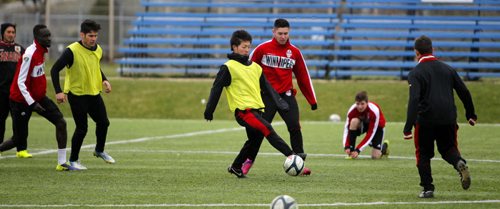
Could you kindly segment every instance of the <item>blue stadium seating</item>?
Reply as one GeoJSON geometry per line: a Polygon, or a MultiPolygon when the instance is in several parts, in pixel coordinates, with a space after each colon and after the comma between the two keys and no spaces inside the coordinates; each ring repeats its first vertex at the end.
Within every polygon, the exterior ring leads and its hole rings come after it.
{"type": "Polygon", "coordinates": [[[422,34],[432,38],[436,56],[458,69],[462,75],[473,76],[488,74],[488,76],[499,76],[500,72],[496,72],[499,66],[500,32],[500,1],[479,0],[468,3],[453,4],[449,3],[426,3],[420,0],[346,0],[345,7],[347,12],[343,13],[339,25],[340,30],[336,32],[337,39],[336,46],[343,51],[352,51],[356,53],[344,53],[336,56],[336,60],[330,63],[329,67],[335,69],[330,76],[356,75],[365,72],[365,75],[390,75],[389,70],[394,75],[403,77],[415,65],[413,47],[414,40],[422,34]]]}
{"type": "Polygon", "coordinates": [[[134,28],[127,31],[131,37],[122,43],[127,46],[118,49],[125,57],[118,60],[121,73],[214,73],[225,60],[225,54],[229,53],[229,37],[235,29],[244,29],[252,33],[254,46],[271,38],[272,32],[272,24],[276,18],[287,18],[292,25],[291,42],[301,48],[312,75],[316,77],[339,78],[347,76],[390,76],[405,77],[409,69],[415,66],[413,46],[414,39],[424,34],[431,37],[435,48],[435,55],[457,69],[461,75],[469,77],[500,77],[500,1],[490,0],[475,0],[471,3],[427,3],[421,0],[290,0],[276,1],[258,0],[195,0],[186,2],[169,0],[141,0],[141,4],[145,7],[145,11],[136,13],[137,19],[132,23],[134,28]]]}
{"type": "Polygon", "coordinates": [[[292,26],[292,44],[296,45],[302,49],[310,70],[324,73],[329,61],[327,57],[332,55],[327,52],[334,47],[335,28],[338,23],[337,14],[333,11],[341,0],[286,0],[275,3],[264,0],[252,0],[248,1],[236,0],[213,0],[209,1],[203,0],[185,2],[177,1],[154,1],[142,0],[141,3],[147,11],[136,13],[137,19],[131,24],[135,27],[127,32],[132,36],[122,43],[129,47],[120,47],[119,52],[125,54],[124,58],[117,60],[121,73],[160,72],[169,72],[212,73],[217,72],[218,68],[226,59],[226,54],[230,53],[229,40],[231,33],[238,29],[244,29],[252,33],[254,46],[268,40],[272,37],[272,29],[275,18],[287,18],[292,26]],[[237,8],[252,8],[258,11],[251,10],[220,12],[228,8],[230,9],[237,8]],[[274,13],[270,10],[274,8],[282,9],[284,12],[274,13]],[[309,9],[313,11],[308,13],[298,12],[302,9],[309,9]]]}

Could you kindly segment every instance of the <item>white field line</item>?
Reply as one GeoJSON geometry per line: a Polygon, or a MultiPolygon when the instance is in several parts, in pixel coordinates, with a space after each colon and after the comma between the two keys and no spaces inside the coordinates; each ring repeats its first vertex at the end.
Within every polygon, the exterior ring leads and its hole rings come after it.
{"type": "MultiPolygon", "coordinates": [[[[141,208],[148,207],[174,207],[172,208],[181,207],[227,207],[231,208],[236,207],[269,207],[269,204],[255,203],[257,204],[100,204],[102,205],[94,204],[66,204],[58,205],[54,204],[50,205],[22,204],[17,205],[1,204],[0,203],[0,207],[19,208],[55,208],[78,207],[102,207],[106,208],[113,207],[137,207],[141,208]]],[[[347,203],[342,202],[330,203],[308,204],[299,204],[300,207],[322,207],[345,206],[362,206],[385,205],[439,205],[462,204],[496,204],[500,203],[500,200],[473,200],[469,201],[463,200],[457,201],[446,201],[414,202],[369,202],[347,203]]]]}
{"type": "MultiPolygon", "coordinates": [[[[112,141],[106,142],[106,145],[124,144],[137,143],[148,141],[164,139],[182,138],[201,135],[205,135],[221,133],[228,132],[244,130],[243,126],[237,128],[229,128],[213,130],[200,131],[192,132],[181,134],[177,134],[161,136],[149,137],[144,137],[133,139],[126,140],[112,141]]],[[[30,153],[33,155],[41,155],[48,154],[57,153],[57,149],[49,149],[51,150],[47,150],[36,152],[30,153]]],[[[81,147],[82,149],[95,147],[94,143],[89,145],[85,145],[81,147]]],[[[17,156],[13,155],[8,155],[6,156],[0,156],[0,159],[9,158],[13,158],[17,156]]],[[[71,148],[67,148],[68,151],[71,148]]],[[[280,124],[275,124],[278,125],[280,124]]]]}
{"type": "MultiPolygon", "coordinates": [[[[143,137],[134,139],[114,141],[106,142],[106,145],[108,145],[138,143],[155,140],[168,139],[182,138],[202,135],[206,135],[245,130],[243,127],[238,127],[234,128],[228,128],[212,130],[198,131],[179,134],[151,137],[143,137]]],[[[237,154],[236,152],[214,151],[178,151],[168,150],[164,152],[183,153],[189,153],[216,154],[237,154]]],[[[57,149],[50,149],[30,153],[33,155],[41,155],[57,153],[57,149]]],[[[467,159],[467,161],[474,162],[479,162],[500,163],[500,160],[480,159],[467,159]]],[[[310,156],[333,157],[345,157],[344,154],[307,154],[310,156]]],[[[399,156],[392,156],[391,154],[390,159],[415,160],[415,157],[399,156]]],[[[8,158],[15,158],[15,155],[8,155],[4,156],[0,156],[0,160],[8,158]]],[[[94,148],[95,144],[83,145],[81,149],[90,148],[94,148]]],[[[285,125],[285,122],[274,122],[272,126],[278,126],[285,125]]],[[[282,154],[276,153],[258,153],[261,155],[280,155],[282,154]]],[[[360,155],[360,158],[371,158],[371,156],[367,155],[360,155]]],[[[309,122],[304,123],[331,123],[329,122],[320,122],[313,121],[309,122]]],[[[127,150],[127,152],[137,152],[137,150],[127,150]]],[[[482,124],[486,126],[491,125],[499,125],[497,124],[482,124]]],[[[435,158],[432,160],[443,160],[440,158],[435,158]]],[[[68,147],[67,150],[71,150],[68,147]]],[[[153,152],[148,150],[147,152],[153,152]]],[[[116,151],[121,151],[119,150],[113,150],[116,151]]]]}
{"type": "MultiPolygon", "coordinates": [[[[222,154],[235,155],[239,152],[231,151],[202,151],[196,150],[198,151],[184,150],[136,150],[138,149],[130,150],[120,149],[116,149],[112,152],[121,152],[134,153],[132,152],[139,153],[168,153],[191,154],[222,154]]],[[[313,156],[318,157],[334,157],[343,158],[347,155],[343,154],[308,154],[309,157],[313,156]]],[[[496,163],[500,163],[500,160],[476,159],[465,159],[469,162],[475,162],[496,163]]],[[[399,156],[392,156],[392,155],[388,158],[392,159],[405,160],[415,160],[415,157],[399,156]]],[[[259,152],[259,155],[274,156],[280,156],[283,154],[276,152],[272,153],[268,152],[259,152]]],[[[360,155],[359,158],[364,158],[368,159],[372,157],[369,155],[360,155]]],[[[438,158],[434,158],[431,160],[442,160],[444,159],[438,158]]]]}

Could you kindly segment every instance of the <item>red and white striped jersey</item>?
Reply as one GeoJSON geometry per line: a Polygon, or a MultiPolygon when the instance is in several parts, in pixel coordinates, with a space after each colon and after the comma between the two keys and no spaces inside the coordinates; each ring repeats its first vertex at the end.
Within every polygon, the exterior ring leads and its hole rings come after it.
{"type": "Polygon", "coordinates": [[[46,79],[44,69],[44,55],[47,51],[47,49],[43,47],[34,40],[34,43],[27,48],[17,64],[15,75],[10,89],[10,99],[16,102],[21,103],[26,103],[27,105],[31,105],[36,101],[40,101],[46,94],[46,79]]]}
{"type": "Polygon", "coordinates": [[[362,123],[368,123],[367,131],[365,136],[361,142],[355,147],[361,151],[371,142],[375,134],[379,128],[382,129],[385,127],[386,121],[381,109],[378,104],[369,101],[367,107],[364,112],[359,112],[356,107],[356,104],[353,104],[349,109],[346,119],[344,130],[343,139],[343,143],[344,147],[349,147],[349,131],[350,121],[354,118],[360,118],[362,123]]]}

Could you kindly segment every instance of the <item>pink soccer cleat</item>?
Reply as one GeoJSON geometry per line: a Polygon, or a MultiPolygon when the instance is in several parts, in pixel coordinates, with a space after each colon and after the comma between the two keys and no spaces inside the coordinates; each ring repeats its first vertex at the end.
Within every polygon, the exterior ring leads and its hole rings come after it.
{"type": "Polygon", "coordinates": [[[249,159],[247,159],[243,164],[241,169],[242,169],[243,174],[246,175],[247,175],[247,174],[252,166],[253,165],[253,161],[249,159]]]}

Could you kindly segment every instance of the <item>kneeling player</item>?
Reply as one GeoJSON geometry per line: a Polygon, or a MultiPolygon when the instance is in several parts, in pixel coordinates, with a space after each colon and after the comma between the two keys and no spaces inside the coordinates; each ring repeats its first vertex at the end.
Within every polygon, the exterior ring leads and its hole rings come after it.
{"type": "Polygon", "coordinates": [[[355,102],[350,108],[347,114],[347,118],[344,131],[343,140],[344,149],[348,159],[353,159],[357,158],[360,152],[367,146],[371,146],[373,149],[371,155],[373,159],[379,159],[383,156],[389,154],[388,149],[388,142],[387,140],[382,144],[384,138],[385,118],[380,108],[376,103],[368,101],[368,97],[366,91],[363,91],[356,94],[355,98],[355,102]],[[365,132],[366,134],[362,141],[356,146],[356,138],[365,132]]]}

